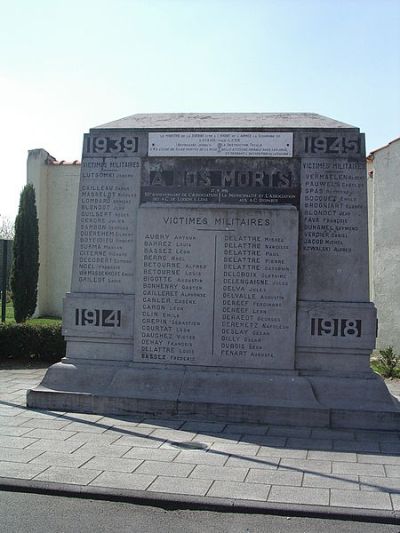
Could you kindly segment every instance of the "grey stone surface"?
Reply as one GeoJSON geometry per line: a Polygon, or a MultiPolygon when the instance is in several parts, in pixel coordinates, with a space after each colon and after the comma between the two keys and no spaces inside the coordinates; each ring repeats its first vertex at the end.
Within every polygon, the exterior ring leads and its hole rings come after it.
{"type": "MultiPolygon", "coordinates": [[[[58,414],[59,420],[70,420],[77,431],[65,440],[54,438],[50,440],[45,438],[49,431],[65,433],[68,426],[56,428],[27,428],[34,431],[44,429],[45,433],[38,433],[34,443],[23,449],[0,446],[0,483],[36,483],[40,486],[44,481],[49,489],[70,486],[72,491],[83,492],[91,487],[99,487],[103,495],[107,490],[122,489],[129,494],[157,497],[156,492],[162,492],[164,498],[177,500],[177,496],[208,496],[225,499],[235,506],[254,501],[271,506],[317,506],[318,511],[336,512],[338,507],[346,507],[352,515],[366,515],[372,512],[400,510],[400,474],[397,454],[341,452],[333,450],[314,450],[312,434],[306,438],[295,436],[304,434],[301,427],[281,428],[282,436],[271,436],[276,445],[268,448],[262,445],[268,437],[264,432],[269,429],[264,423],[259,426],[259,432],[233,434],[218,432],[213,435],[189,432],[184,429],[197,429],[195,421],[182,419],[122,420],[118,417],[63,412],[58,414]],[[179,448],[190,443],[200,443],[200,436],[213,438],[218,449],[188,450],[179,448]],[[287,440],[302,438],[303,450],[286,448],[287,440]],[[152,437],[153,433],[161,435],[157,448],[144,447],[152,437]],[[136,430],[139,434],[128,444],[117,445],[117,442],[130,442],[127,434],[136,430]],[[302,459],[284,457],[288,452],[301,454],[302,459]],[[165,436],[174,437],[176,442],[164,440],[165,436]],[[88,425],[98,431],[85,431],[88,425]],[[273,456],[262,455],[263,452],[277,454],[273,456]],[[237,440],[246,437],[250,442],[237,440]]],[[[356,432],[332,431],[314,435],[314,443],[319,444],[321,435],[334,442],[341,439],[349,443],[374,443],[378,446],[395,443],[398,433],[369,432],[367,441],[357,439],[360,435],[356,432]]],[[[48,413],[25,409],[23,404],[9,405],[7,420],[21,419],[26,424],[28,413],[33,423],[58,420],[52,411],[48,413]]],[[[12,389],[13,379],[18,377],[18,371],[9,372],[0,370],[0,387],[4,376],[12,389]]],[[[20,426],[11,425],[3,427],[15,428],[20,426]]],[[[230,428],[241,427],[233,423],[230,428]]]]}
{"type": "Polygon", "coordinates": [[[148,475],[132,474],[117,472],[102,472],[95,480],[91,482],[91,485],[103,487],[119,488],[123,489],[144,490],[152,483],[155,478],[155,476],[148,475]]]}
{"type": "Polygon", "coordinates": [[[94,129],[157,129],[167,129],[214,128],[236,128],[243,129],[264,128],[268,129],[283,128],[333,128],[356,129],[349,125],[315,113],[160,113],[158,114],[136,114],[99,126],[94,129]]]}
{"type": "Polygon", "coordinates": [[[273,486],[269,495],[268,501],[274,502],[316,505],[329,505],[329,493],[328,489],[300,487],[295,487],[273,486]]]}
{"type": "Polygon", "coordinates": [[[277,485],[300,486],[302,482],[303,474],[299,472],[290,472],[281,470],[277,471],[272,471],[274,470],[251,468],[245,482],[269,484],[273,485],[277,485]]]}
{"type": "Polygon", "coordinates": [[[40,474],[36,476],[36,480],[53,482],[68,483],[79,485],[86,485],[92,481],[101,474],[101,470],[94,470],[73,468],[57,466],[51,466],[40,474]]]}
{"type": "MultiPolygon", "coordinates": [[[[400,428],[400,408],[369,368],[369,355],[375,344],[376,324],[375,307],[369,302],[365,138],[356,127],[311,113],[231,114],[188,114],[135,115],[92,129],[84,140],[71,292],[65,300],[64,332],[67,339],[66,359],[49,370],[41,385],[28,393],[28,405],[70,411],[162,417],[201,418],[204,426],[191,425],[198,435],[213,431],[207,424],[249,423],[320,428],[394,430],[400,428]]],[[[329,449],[332,437],[335,450],[396,452],[396,444],[387,444],[341,447],[339,440],[352,440],[352,436],[311,438],[308,430],[278,435],[290,438],[284,457],[304,459],[303,448],[329,449]]],[[[121,436],[118,445],[160,448],[163,442],[132,435],[121,436]]],[[[29,376],[21,375],[7,399],[19,398],[21,387],[29,384],[29,376]]],[[[261,452],[274,457],[273,445],[260,441],[261,452]]],[[[37,436],[57,428],[51,425],[33,430],[37,436]]],[[[67,424],[64,430],[81,432],[82,426],[67,424]]],[[[8,439],[26,438],[18,429],[8,439]]],[[[0,416],[9,416],[8,406],[0,408],[0,416]]],[[[214,433],[225,429],[215,425],[214,433]]]]}
{"type": "Polygon", "coordinates": [[[209,496],[233,499],[265,501],[267,500],[270,489],[270,485],[263,485],[252,483],[244,483],[229,481],[215,481],[207,494],[209,496]]]}
{"type": "Polygon", "coordinates": [[[295,293],[297,270],[297,213],[295,209],[229,209],[210,209],[140,208],[138,215],[138,261],[136,307],[136,316],[143,317],[136,322],[134,360],[175,364],[260,368],[294,368],[295,293]]]}
{"type": "Polygon", "coordinates": [[[392,506],[389,494],[383,494],[375,492],[374,493],[370,493],[362,491],[351,491],[347,490],[333,489],[331,492],[331,506],[336,506],[353,508],[374,509],[383,509],[392,510],[392,506]]]}
{"type": "Polygon", "coordinates": [[[151,485],[148,490],[156,492],[202,496],[205,495],[212,482],[211,480],[194,479],[160,476],[151,485]]]}
{"type": "Polygon", "coordinates": [[[201,465],[197,465],[194,469],[190,474],[190,478],[203,479],[235,481],[243,482],[249,470],[245,468],[232,468],[221,466],[201,465]]]}

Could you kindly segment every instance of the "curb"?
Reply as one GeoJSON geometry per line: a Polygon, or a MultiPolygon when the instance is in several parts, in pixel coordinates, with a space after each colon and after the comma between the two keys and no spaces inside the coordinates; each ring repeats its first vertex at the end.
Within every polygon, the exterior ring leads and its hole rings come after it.
{"type": "Polygon", "coordinates": [[[14,492],[19,492],[99,500],[128,503],[158,507],[168,510],[204,510],[218,512],[263,514],[332,519],[349,521],[382,523],[400,525],[400,512],[392,511],[321,506],[317,505],[282,504],[257,501],[199,496],[160,493],[156,492],[150,493],[141,490],[119,489],[100,487],[92,487],[62,483],[2,478],[0,482],[0,490],[14,492]]]}

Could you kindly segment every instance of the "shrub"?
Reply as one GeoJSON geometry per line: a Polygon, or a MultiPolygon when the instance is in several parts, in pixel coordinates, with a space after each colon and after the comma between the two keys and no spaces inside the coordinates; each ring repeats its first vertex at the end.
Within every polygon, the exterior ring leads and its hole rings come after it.
{"type": "Polygon", "coordinates": [[[399,369],[400,357],[394,353],[392,345],[386,348],[379,351],[379,355],[377,359],[378,361],[380,372],[383,376],[388,378],[393,377],[397,375],[399,369]]]}
{"type": "Polygon", "coordinates": [[[20,196],[19,210],[15,223],[15,235],[13,243],[13,260],[10,284],[11,285],[14,308],[14,315],[17,323],[23,322],[28,318],[33,315],[36,307],[39,264],[39,242],[37,213],[34,188],[32,184],[28,184],[24,188],[20,196]]]}
{"type": "Polygon", "coordinates": [[[5,324],[0,325],[0,361],[8,361],[12,359],[28,362],[33,360],[42,361],[53,363],[59,361],[65,354],[66,344],[61,333],[61,325],[43,325],[21,324],[5,324]]]}

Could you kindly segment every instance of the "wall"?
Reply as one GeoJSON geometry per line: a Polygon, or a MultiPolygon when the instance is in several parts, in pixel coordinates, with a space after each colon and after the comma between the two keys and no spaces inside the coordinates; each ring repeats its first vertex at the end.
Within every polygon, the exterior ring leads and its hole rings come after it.
{"type": "Polygon", "coordinates": [[[400,138],[393,141],[386,146],[372,152],[368,158],[368,176],[370,216],[369,214],[370,235],[371,298],[378,310],[379,330],[377,342],[377,347],[381,348],[392,345],[397,353],[400,353],[400,228],[400,138]]]}
{"type": "Polygon", "coordinates": [[[80,168],[79,162],[69,163],[59,162],[43,149],[35,149],[28,152],[27,171],[27,182],[33,184],[35,188],[39,225],[39,262],[40,260],[38,291],[38,299],[36,315],[41,316],[45,315],[62,316],[62,301],[66,292],[70,290],[76,211],[78,195],[80,168]]]}

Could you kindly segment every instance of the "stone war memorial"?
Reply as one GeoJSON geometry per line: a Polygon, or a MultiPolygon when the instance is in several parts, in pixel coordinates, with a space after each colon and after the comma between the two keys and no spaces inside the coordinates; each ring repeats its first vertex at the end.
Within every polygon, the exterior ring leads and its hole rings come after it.
{"type": "Polygon", "coordinates": [[[93,129],[84,138],[71,291],[64,301],[63,331],[67,342],[67,356],[48,370],[41,385],[27,393],[29,407],[109,414],[140,414],[339,428],[400,429],[400,409],[381,378],[370,371],[369,358],[375,344],[377,325],[376,309],[369,299],[366,169],[364,136],[356,127],[312,113],[240,114],[137,114],[93,129]]]}

